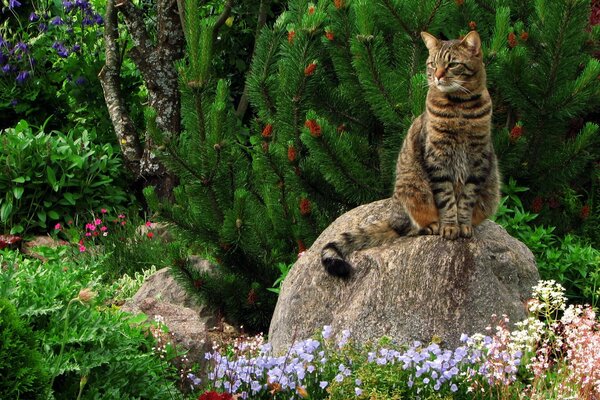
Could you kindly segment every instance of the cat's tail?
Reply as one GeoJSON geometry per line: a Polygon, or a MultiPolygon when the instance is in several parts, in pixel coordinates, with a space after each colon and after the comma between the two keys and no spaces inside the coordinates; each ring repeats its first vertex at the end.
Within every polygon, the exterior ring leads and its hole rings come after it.
{"type": "Polygon", "coordinates": [[[398,226],[390,224],[388,221],[381,221],[355,230],[342,233],[339,238],[327,243],[323,248],[321,252],[321,261],[325,269],[329,274],[340,277],[346,278],[351,275],[353,268],[346,260],[348,255],[353,251],[366,249],[382,245],[388,243],[401,236],[405,236],[409,233],[411,226],[410,222],[406,221],[398,226]]]}

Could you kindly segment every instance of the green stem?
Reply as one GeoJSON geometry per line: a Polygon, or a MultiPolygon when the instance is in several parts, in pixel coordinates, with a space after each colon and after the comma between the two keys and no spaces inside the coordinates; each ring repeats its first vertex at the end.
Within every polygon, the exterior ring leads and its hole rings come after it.
{"type": "MultiPolygon", "coordinates": [[[[59,368],[62,361],[62,356],[64,352],[65,344],[67,333],[69,321],[69,311],[72,304],[74,302],[78,299],[74,298],[75,299],[70,300],[65,311],[63,318],[64,320],[63,335],[61,343],[61,347],[58,356],[58,360],[57,364],[59,368]]],[[[53,374],[50,384],[50,388],[52,388],[55,379],[58,374],[54,373],[53,374]]]]}

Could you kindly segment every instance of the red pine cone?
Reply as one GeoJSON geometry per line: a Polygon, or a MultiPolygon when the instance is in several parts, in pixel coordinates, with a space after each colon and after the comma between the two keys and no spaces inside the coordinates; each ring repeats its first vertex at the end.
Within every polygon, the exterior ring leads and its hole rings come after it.
{"type": "Polygon", "coordinates": [[[305,125],[309,129],[311,136],[315,137],[316,138],[321,136],[322,134],[320,125],[313,119],[309,119],[311,120],[306,120],[305,125]]]}
{"type": "Polygon", "coordinates": [[[316,70],[317,64],[313,62],[314,63],[310,63],[305,69],[304,72],[305,76],[309,76],[313,74],[314,74],[315,70],[316,70]]]}
{"type": "Polygon", "coordinates": [[[517,46],[518,44],[516,36],[513,32],[510,32],[508,35],[508,43],[509,47],[513,48],[517,46]]]}
{"type": "Polygon", "coordinates": [[[522,135],[522,130],[523,132],[522,126],[518,125],[515,125],[511,130],[509,138],[512,143],[516,142],[522,135]]]}
{"type": "Polygon", "coordinates": [[[272,132],[273,128],[271,124],[267,124],[264,128],[261,135],[262,135],[263,138],[269,138],[272,136],[272,132]]]}
{"type": "Polygon", "coordinates": [[[252,287],[249,292],[247,296],[247,304],[252,305],[256,304],[256,303],[258,300],[258,296],[255,290],[252,287]]]}
{"type": "Polygon", "coordinates": [[[325,36],[329,41],[333,41],[334,39],[334,33],[330,31],[327,31],[325,32],[325,36]]]}
{"type": "Polygon", "coordinates": [[[288,41],[290,44],[293,43],[294,37],[295,39],[296,32],[292,30],[288,32],[288,41]]]}
{"type": "Polygon", "coordinates": [[[580,211],[580,218],[584,220],[588,218],[590,214],[590,206],[587,204],[583,206],[580,211]]]}
{"type": "Polygon", "coordinates": [[[477,29],[477,25],[475,21],[470,21],[468,25],[469,25],[470,30],[475,30],[477,29]]]}
{"type": "Polygon", "coordinates": [[[301,198],[299,206],[301,215],[306,216],[310,214],[311,212],[311,204],[309,200],[305,198],[301,198]]]}
{"type": "Polygon", "coordinates": [[[294,147],[290,145],[288,148],[288,159],[290,162],[294,162],[296,159],[296,151],[294,147]]]}
{"type": "Polygon", "coordinates": [[[310,5],[308,8],[308,14],[311,15],[315,13],[315,7],[314,5],[310,5]]]}
{"type": "Polygon", "coordinates": [[[524,31],[523,31],[520,36],[520,39],[523,41],[527,41],[527,40],[529,36],[528,32],[524,31]]]}
{"type": "Polygon", "coordinates": [[[334,5],[336,9],[339,9],[344,7],[345,5],[345,1],[343,0],[334,0],[334,5]]]}

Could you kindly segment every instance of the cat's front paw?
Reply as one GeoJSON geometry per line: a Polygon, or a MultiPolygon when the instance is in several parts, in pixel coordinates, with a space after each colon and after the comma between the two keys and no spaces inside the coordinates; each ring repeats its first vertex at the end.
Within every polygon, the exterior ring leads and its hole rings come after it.
{"type": "Polygon", "coordinates": [[[461,224],[460,227],[460,236],[466,238],[471,238],[473,235],[473,229],[472,225],[465,225],[461,224]]]}
{"type": "Polygon", "coordinates": [[[458,225],[456,224],[443,224],[440,229],[440,234],[444,239],[453,240],[457,239],[459,237],[460,229],[458,225]]]}

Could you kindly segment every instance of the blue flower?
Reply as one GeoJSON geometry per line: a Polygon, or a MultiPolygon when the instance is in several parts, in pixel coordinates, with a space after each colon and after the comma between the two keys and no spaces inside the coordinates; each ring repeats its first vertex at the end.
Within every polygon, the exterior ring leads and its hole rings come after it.
{"type": "Polygon", "coordinates": [[[75,80],[75,84],[79,86],[83,85],[87,82],[85,78],[82,76],[80,76],[75,80]]]}
{"type": "Polygon", "coordinates": [[[30,75],[29,71],[20,71],[16,78],[17,83],[22,84],[28,79],[30,75]]]}
{"type": "Polygon", "coordinates": [[[24,53],[26,53],[28,49],[27,44],[24,43],[20,41],[15,46],[14,50],[16,51],[18,50],[24,53]]]}
{"type": "Polygon", "coordinates": [[[46,32],[48,28],[46,24],[44,23],[40,23],[38,26],[38,30],[41,32],[46,32]]]}
{"type": "Polygon", "coordinates": [[[13,9],[21,6],[21,3],[17,0],[9,0],[9,9],[13,9]]]}
{"type": "Polygon", "coordinates": [[[55,16],[50,22],[50,24],[56,26],[63,25],[64,23],[64,22],[60,16],[55,16]]]}
{"type": "Polygon", "coordinates": [[[31,12],[29,16],[29,21],[32,22],[38,21],[40,17],[34,12],[31,12]]]}
{"type": "Polygon", "coordinates": [[[73,9],[74,5],[71,1],[67,0],[66,0],[62,2],[62,4],[64,8],[67,13],[69,12],[73,9]]]}
{"type": "Polygon", "coordinates": [[[7,73],[11,72],[12,68],[13,67],[9,64],[7,64],[2,67],[2,71],[5,73],[7,73]]]}
{"type": "Polygon", "coordinates": [[[74,52],[78,52],[81,48],[82,47],[78,44],[74,44],[76,45],[73,45],[72,50],[74,52]]]}
{"type": "Polygon", "coordinates": [[[94,22],[98,25],[103,25],[104,23],[103,18],[100,14],[96,13],[93,17],[94,22]]]}
{"type": "Polygon", "coordinates": [[[18,104],[18,100],[16,99],[12,99],[10,103],[10,105],[14,107],[15,106],[18,104]]]}

